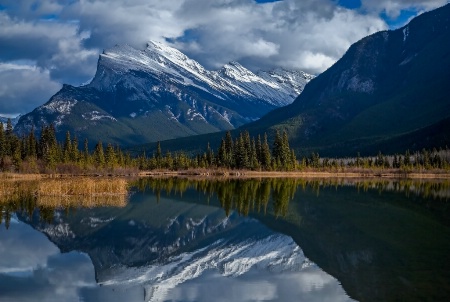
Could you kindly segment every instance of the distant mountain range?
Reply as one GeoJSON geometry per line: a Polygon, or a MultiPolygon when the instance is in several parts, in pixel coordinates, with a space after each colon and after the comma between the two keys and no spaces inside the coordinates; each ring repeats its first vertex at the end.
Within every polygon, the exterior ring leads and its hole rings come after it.
{"type": "MultiPolygon", "coordinates": [[[[379,151],[386,153],[402,152],[424,148],[444,147],[450,143],[450,4],[417,17],[407,25],[397,30],[379,32],[364,38],[350,47],[344,56],[330,68],[308,83],[301,95],[290,105],[274,110],[257,121],[244,126],[236,131],[248,130],[253,134],[267,132],[272,139],[276,130],[288,132],[291,146],[301,154],[308,155],[313,151],[328,156],[356,156],[358,151],[363,155],[375,154],[379,151]]],[[[194,139],[195,145],[190,144],[188,140],[170,141],[162,143],[165,148],[191,150],[205,146],[208,141],[220,143],[220,139],[224,134],[219,132],[217,135],[201,136],[194,139]]]]}
{"type": "Polygon", "coordinates": [[[3,126],[6,127],[6,125],[9,118],[11,121],[12,126],[14,127],[17,123],[21,116],[22,115],[19,115],[13,118],[10,118],[2,116],[0,116],[0,122],[3,123],[3,126]]]}
{"type": "Polygon", "coordinates": [[[54,124],[60,137],[68,130],[81,139],[88,138],[92,143],[101,140],[124,145],[129,145],[231,129],[256,120],[273,109],[290,104],[302,91],[306,83],[314,77],[302,72],[279,69],[254,73],[235,62],[231,62],[218,71],[210,71],[177,50],[157,42],[149,42],[146,50],[138,50],[126,45],[119,45],[100,54],[96,75],[89,84],[79,87],[66,85],[46,103],[21,118],[15,129],[18,133],[27,133],[34,124],[35,129],[40,129],[42,124],[54,124]]]}

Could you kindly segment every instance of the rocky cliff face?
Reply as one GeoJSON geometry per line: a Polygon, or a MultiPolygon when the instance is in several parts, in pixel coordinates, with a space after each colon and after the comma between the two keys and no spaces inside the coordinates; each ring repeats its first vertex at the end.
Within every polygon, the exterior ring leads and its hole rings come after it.
{"type": "MultiPolygon", "coordinates": [[[[300,149],[306,147],[327,155],[354,155],[359,151],[370,153],[387,150],[387,152],[403,152],[407,149],[415,149],[414,145],[403,146],[401,150],[389,149],[393,142],[402,140],[401,136],[429,127],[449,118],[450,106],[448,99],[448,86],[450,75],[450,4],[439,9],[420,15],[402,28],[396,30],[379,32],[367,37],[352,45],[343,57],[326,71],[311,81],[302,93],[291,105],[275,110],[248,127],[261,131],[287,130],[291,138],[291,144],[300,149]],[[388,144],[382,142],[387,140],[393,140],[388,144]]],[[[434,138],[417,136],[417,141],[432,140],[434,138]]],[[[440,145],[445,147],[445,141],[440,145]]]]}

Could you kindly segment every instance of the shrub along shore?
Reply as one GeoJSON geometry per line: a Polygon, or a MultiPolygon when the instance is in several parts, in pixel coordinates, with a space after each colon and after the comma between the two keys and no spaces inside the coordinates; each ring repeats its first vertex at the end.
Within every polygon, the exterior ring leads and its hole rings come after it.
{"type": "Polygon", "coordinates": [[[0,122],[0,169],[3,178],[31,178],[72,176],[150,176],[171,175],[253,177],[384,177],[407,178],[450,178],[450,151],[447,147],[433,150],[407,151],[403,154],[384,155],[380,152],[375,156],[362,157],[358,152],[353,158],[321,158],[317,152],[298,159],[294,151],[290,148],[287,133],[277,133],[271,147],[266,135],[253,137],[246,131],[234,139],[228,131],[221,141],[220,147],[213,151],[208,144],[203,153],[192,155],[181,152],[163,152],[159,142],[156,149],[151,151],[150,157],[145,150],[140,155],[134,156],[122,151],[119,146],[107,144],[105,149],[100,140],[92,151],[88,149],[88,141],[84,139],[83,148],[79,148],[78,139],[67,132],[64,142],[57,142],[53,125],[42,127],[38,139],[33,128],[28,135],[17,137],[9,120],[5,130],[0,122]]]}

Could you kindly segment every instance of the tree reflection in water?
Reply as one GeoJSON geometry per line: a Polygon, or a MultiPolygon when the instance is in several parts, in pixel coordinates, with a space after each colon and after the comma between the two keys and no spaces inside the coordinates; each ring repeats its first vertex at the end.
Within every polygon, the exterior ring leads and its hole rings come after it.
{"type": "MultiPolygon", "coordinates": [[[[5,181],[0,184],[0,221],[8,228],[13,214],[17,212],[22,216],[38,218],[43,222],[52,223],[56,213],[68,216],[82,207],[127,207],[126,213],[119,213],[121,209],[115,209],[115,215],[124,215],[123,221],[117,220],[116,234],[123,234],[125,226],[132,228],[129,224],[143,218],[148,226],[156,220],[165,220],[170,207],[160,207],[162,212],[157,212],[157,207],[146,207],[155,200],[162,204],[180,201],[180,207],[196,203],[213,207],[222,207],[226,215],[251,216],[277,232],[285,234],[293,238],[308,258],[339,280],[350,295],[359,300],[373,301],[394,300],[439,300],[450,293],[448,284],[450,267],[449,220],[449,208],[450,184],[448,180],[436,181],[373,179],[311,179],[277,178],[246,179],[230,178],[194,179],[172,177],[168,178],[145,178],[114,183],[114,179],[108,179],[102,195],[100,191],[85,195],[77,193],[75,189],[64,189],[63,184],[38,181],[19,182],[5,181]],[[43,188],[58,187],[58,192],[43,194],[43,188]],[[134,201],[127,204],[129,196],[140,195],[134,201]]],[[[110,244],[117,244],[117,251],[122,251],[126,247],[135,253],[137,244],[122,243],[121,237],[111,239],[110,244]]],[[[99,238],[105,241],[105,235],[112,232],[107,228],[103,234],[99,228],[99,238]]],[[[143,235],[134,230],[128,236],[135,234],[134,240],[142,239],[143,235]]],[[[190,216],[180,217],[180,225],[187,222],[190,216]]],[[[105,211],[104,221],[108,222],[112,213],[105,211]]],[[[84,212],[79,210],[77,218],[82,221],[84,212]]],[[[87,184],[77,186],[86,191],[87,184]]],[[[202,211],[198,218],[205,216],[202,211]]],[[[108,254],[112,249],[108,245],[108,254]]],[[[91,248],[97,250],[97,245],[91,248]]]]}
{"type": "Polygon", "coordinates": [[[289,204],[299,192],[309,189],[319,195],[321,190],[332,187],[355,187],[360,192],[377,191],[381,194],[385,192],[392,192],[403,193],[406,197],[417,196],[428,199],[447,201],[450,196],[450,181],[393,180],[383,179],[342,179],[337,178],[319,179],[277,178],[258,178],[243,179],[231,178],[193,179],[178,177],[168,178],[141,178],[137,180],[113,179],[96,179],[88,178],[82,179],[31,181],[3,181],[0,187],[0,220],[8,229],[12,213],[17,212],[26,213],[30,218],[37,208],[41,220],[51,224],[55,209],[65,209],[67,214],[78,207],[90,207],[109,206],[122,207],[126,205],[127,201],[128,188],[134,188],[141,192],[152,191],[159,202],[162,193],[168,196],[178,194],[181,198],[188,189],[193,189],[205,195],[207,202],[215,195],[228,216],[231,211],[236,211],[241,215],[247,216],[250,212],[267,214],[269,203],[271,199],[270,209],[276,217],[283,216],[287,214],[289,204]]]}

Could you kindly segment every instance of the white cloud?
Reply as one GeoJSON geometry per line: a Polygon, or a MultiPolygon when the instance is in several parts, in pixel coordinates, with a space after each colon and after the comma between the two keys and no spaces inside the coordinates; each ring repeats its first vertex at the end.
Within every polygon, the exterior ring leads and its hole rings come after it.
{"type": "MultiPolygon", "coordinates": [[[[231,60],[236,60],[253,69],[270,68],[278,66],[301,69],[313,73],[320,73],[330,66],[343,55],[350,45],[368,34],[387,28],[385,22],[378,17],[360,15],[354,11],[336,7],[329,1],[302,1],[286,0],[284,1],[261,5],[247,1],[233,1],[234,5],[220,7],[204,4],[204,16],[198,19],[198,24],[192,24],[194,40],[190,41],[188,34],[186,41],[182,40],[175,45],[206,65],[217,68],[231,60]],[[269,46],[264,49],[263,45],[269,46]]],[[[177,13],[182,20],[195,19],[199,11],[186,9],[177,13]]]]}
{"type": "Polygon", "coordinates": [[[52,78],[63,82],[68,81],[80,81],[91,75],[95,70],[95,63],[98,54],[98,50],[91,50],[84,48],[83,43],[89,36],[89,32],[79,32],[77,23],[69,22],[63,22],[36,20],[30,21],[10,16],[3,12],[0,12],[0,43],[2,46],[0,49],[0,61],[23,60],[33,60],[39,67],[50,70],[52,78]]]}
{"type": "Polygon", "coordinates": [[[0,296],[3,301],[80,301],[80,290],[96,287],[94,267],[88,255],[75,252],[61,254],[58,248],[47,239],[45,235],[35,230],[30,226],[13,218],[9,230],[0,230],[0,265],[0,296]]]}

